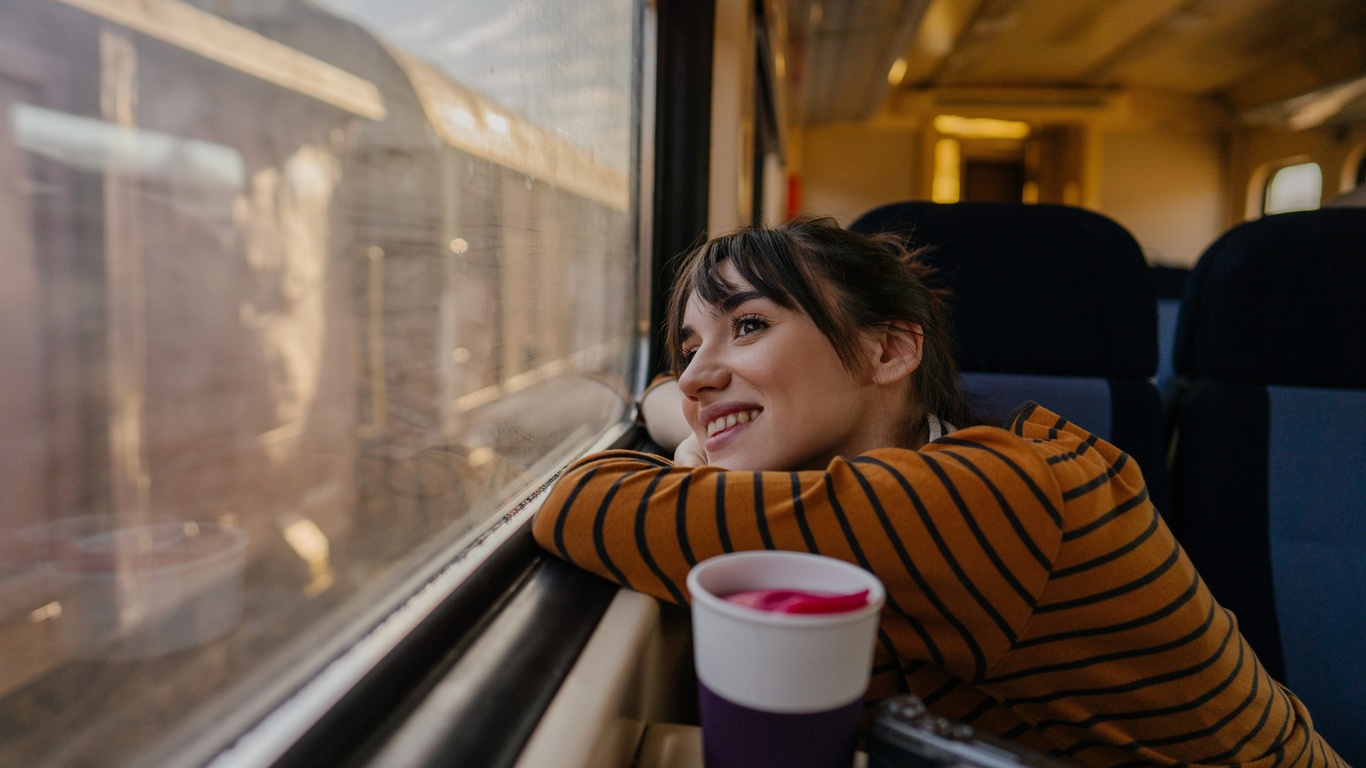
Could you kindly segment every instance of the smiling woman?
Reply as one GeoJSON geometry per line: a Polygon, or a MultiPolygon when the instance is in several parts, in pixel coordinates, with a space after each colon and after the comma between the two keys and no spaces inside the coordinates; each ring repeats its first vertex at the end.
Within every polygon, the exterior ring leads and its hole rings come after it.
{"type": "Polygon", "coordinates": [[[769,229],[752,228],[714,240],[691,256],[675,285],[668,338],[676,355],[683,412],[692,430],[673,463],[649,454],[616,450],[589,456],[570,466],[552,491],[534,525],[543,548],[621,584],[680,604],[689,568],[711,556],[739,550],[803,550],[843,559],[873,572],[888,587],[868,703],[903,690],[918,695],[938,714],[1090,766],[1205,764],[1343,765],[1317,733],[1302,703],[1266,674],[1242,638],[1232,615],[1218,605],[1154,508],[1138,465],[1117,448],[1033,403],[1023,404],[1005,429],[970,424],[964,403],[939,397],[954,368],[937,356],[948,347],[941,298],[924,285],[925,272],[903,250],[822,221],[801,221],[769,229]]]}
{"type": "Polygon", "coordinates": [[[709,463],[731,469],[819,469],[835,457],[887,446],[915,448],[925,442],[931,416],[964,426],[977,423],[957,386],[943,297],[928,285],[929,271],[896,239],[866,237],[845,231],[828,219],[798,219],[770,229],[751,228],[717,239],[696,251],[685,263],[670,298],[666,333],[693,438],[683,443],[676,458],[685,464],[709,463]]]}

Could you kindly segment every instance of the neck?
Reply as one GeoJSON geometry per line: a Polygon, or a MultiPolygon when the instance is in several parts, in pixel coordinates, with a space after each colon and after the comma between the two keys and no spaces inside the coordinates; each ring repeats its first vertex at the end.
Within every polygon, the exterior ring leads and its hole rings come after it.
{"type": "Polygon", "coordinates": [[[894,445],[914,450],[922,447],[929,441],[927,411],[918,401],[904,393],[902,401],[903,405],[898,418],[887,423],[897,424],[894,445]]]}

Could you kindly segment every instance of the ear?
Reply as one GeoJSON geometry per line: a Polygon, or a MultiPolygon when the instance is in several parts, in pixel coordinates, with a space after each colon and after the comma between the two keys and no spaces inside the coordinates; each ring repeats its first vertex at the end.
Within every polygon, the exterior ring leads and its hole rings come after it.
{"type": "Polygon", "coordinates": [[[898,383],[908,378],[919,366],[922,360],[923,346],[923,329],[919,324],[903,321],[894,321],[882,329],[877,335],[876,354],[872,361],[873,365],[872,378],[875,383],[884,385],[898,383]]]}

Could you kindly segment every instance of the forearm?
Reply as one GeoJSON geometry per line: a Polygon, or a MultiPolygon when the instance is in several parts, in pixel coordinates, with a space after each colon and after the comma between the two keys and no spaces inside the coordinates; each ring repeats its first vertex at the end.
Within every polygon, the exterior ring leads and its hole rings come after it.
{"type": "Polygon", "coordinates": [[[612,451],[589,457],[570,467],[549,493],[535,521],[533,531],[536,541],[545,549],[578,566],[626,586],[672,602],[686,602],[682,583],[691,564],[686,541],[679,541],[661,512],[650,514],[650,507],[662,508],[664,490],[676,495],[678,485],[687,486],[687,471],[674,469],[672,464],[656,456],[626,451],[612,451]],[[654,529],[667,528],[663,536],[654,529]]]}
{"type": "Polygon", "coordinates": [[[588,457],[566,471],[545,502],[535,524],[536,541],[556,555],[622,585],[673,602],[687,602],[685,576],[695,563],[724,552],[765,549],[814,552],[856,563],[882,578],[889,590],[888,614],[916,629],[907,638],[935,636],[936,650],[907,645],[915,658],[942,658],[945,668],[971,675],[1008,647],[1014,629],[1028,620],[1031,602],[1021,599],[1017,589],[1037,596],[1047,578],[1047,565],[1017,556],[1022,550],[1016,531],[1022,528],[1041,552],[1053,552],[1061,532],[1044,507],[1023,499],[1002,509],[999,486],[1020,483],[1017,471],[1047,472],[1041,460],[1025,462],[1024,443],[1004,441],[1004,433],[994,431],[980,435],[990,439],[955,450],[938,450],[931,455],[899,450],[876,451],[852,461],[837,459],[823,472],[740,472],[711,467],[685,468],[648,454],[617,451],[588,457]],[[967,568],[965,562],[990,563],[986,550],[1016,553],[1003,568],[967,568]],[[940,638],[940,629],[961,626],[940,638]]]}
{"type": "Polygon", "coordinates": [[[687,468],[647,454],[619,451],[589,457],[568,469],[551,491],[535,523],[536,540],[548,550],[581,567],[627,586],[674,602],[686,602],[685,577],[692,566],[709,557],[731,551],[767,549],[815,551],[817,537],[842,538],[841,526],[828,508],[827,473],[767,473],[731,472],[711,467],[687,468]]]}

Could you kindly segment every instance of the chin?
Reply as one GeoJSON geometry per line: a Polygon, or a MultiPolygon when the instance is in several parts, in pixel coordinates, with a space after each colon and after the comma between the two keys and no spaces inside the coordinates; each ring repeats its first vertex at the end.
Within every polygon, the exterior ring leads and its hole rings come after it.
{"type": "Polygon", "coordinates": [[[728,470],[737,471],[790,471],[796,468],[789,462],[784,462],[778,458],[748,455],[746,456],[731,456],[715,461],[714,465],[728,470]]]}
{"type": "Polygon", "coordinates": [[[711,462],[712,465],[728,470],[737,471],[761,471],[775,468],[770,465],[765,467],[759,458],[742,455],[732,455],[711,462]]]}
{"type": "Polygon", "coordinates": [[[728,470],[739,471],[749,470],[750,468],[743,459],[733,457],[709,462],[713,466],[728,470]]]}

